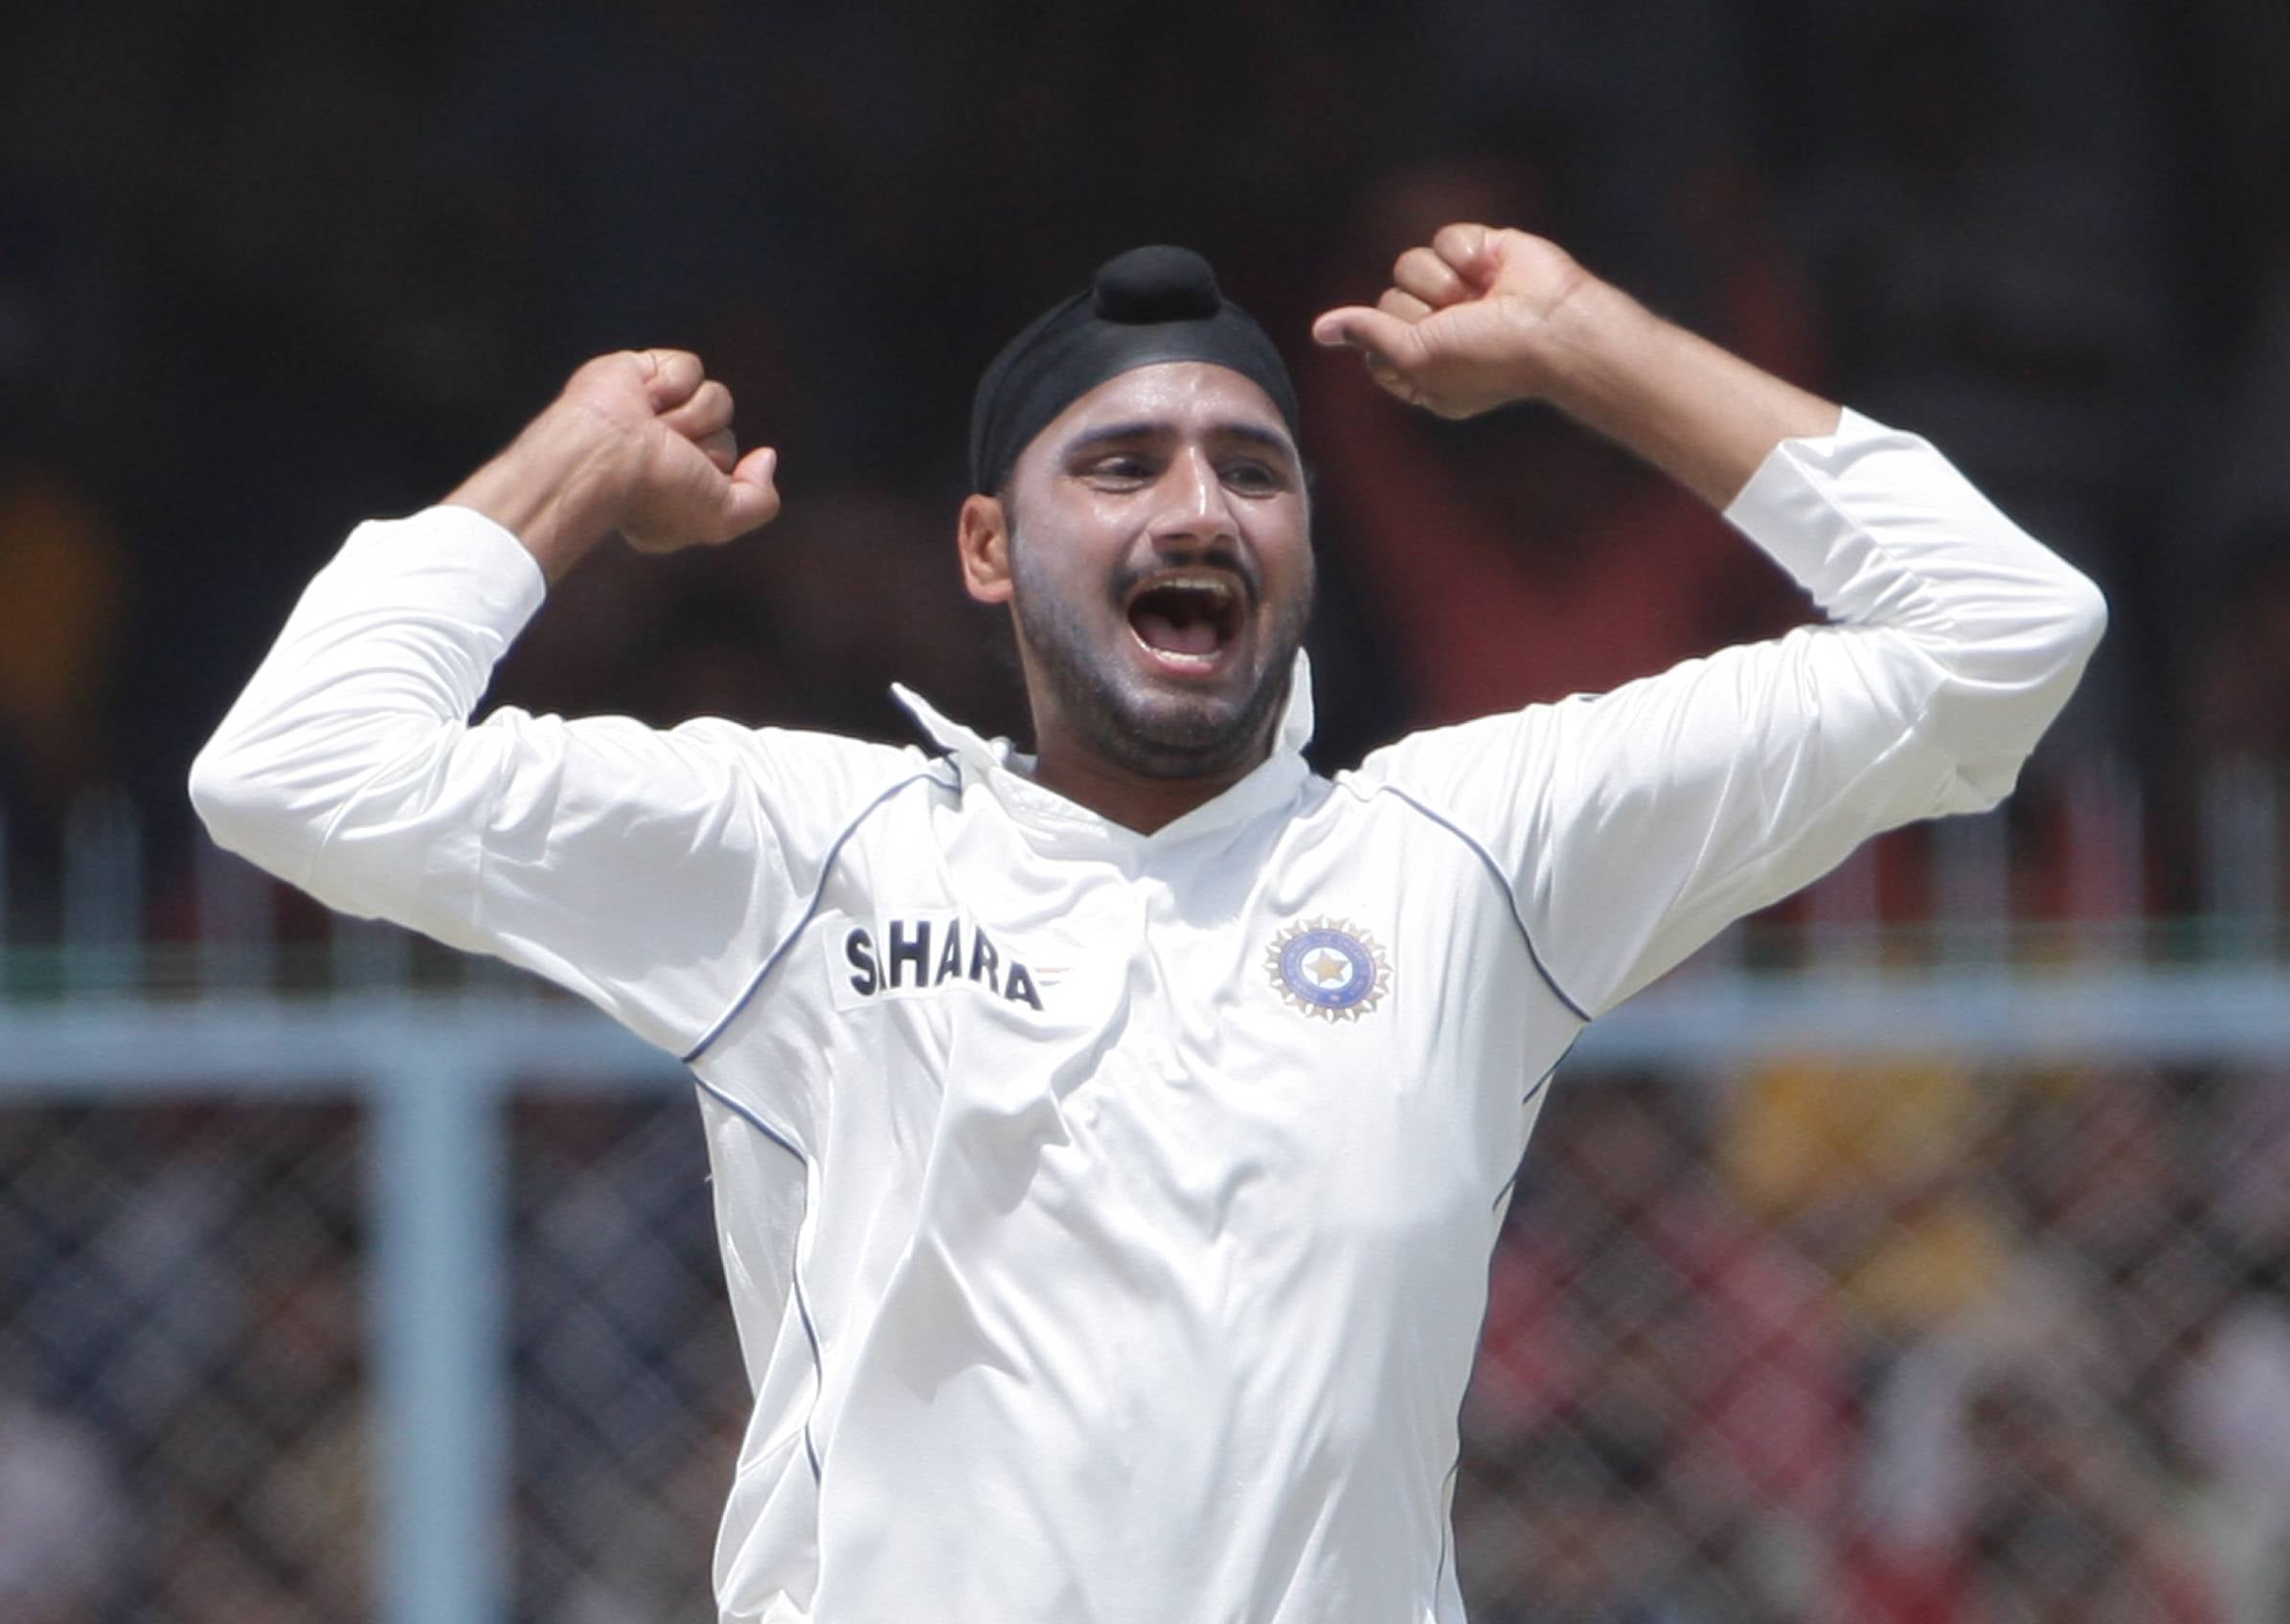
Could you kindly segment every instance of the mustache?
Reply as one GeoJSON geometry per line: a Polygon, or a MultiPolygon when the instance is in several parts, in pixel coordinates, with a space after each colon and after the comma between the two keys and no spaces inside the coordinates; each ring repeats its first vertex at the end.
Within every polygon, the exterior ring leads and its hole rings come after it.
{"type": "Polygon", "coordinates": [[[1240,581],[1245,606],[1252,608],[1262,600],[1262,577],[1256,562],[1238,550],[1227,547],[1214,547],[1195,553],[1159,557],[1147,566],[1122,566],[1110,584],[1110,601],[1117,610],[1124,608],[1137,586],[1151,578],[1190,569],[1213,569],[1234,575],[1240,581]]]}

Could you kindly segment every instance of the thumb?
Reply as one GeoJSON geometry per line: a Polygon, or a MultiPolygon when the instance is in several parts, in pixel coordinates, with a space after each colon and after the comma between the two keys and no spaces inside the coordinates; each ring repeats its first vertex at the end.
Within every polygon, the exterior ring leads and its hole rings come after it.
{"type": "Polygon", "coordinates": [[[736,536],[769,522],[779,512],[781,502],[775,481],[778,452],[769,446],[753,450],[735,466],[725,485],[722,510],[725,537],[736,536]]]}
{"type": "Polygon", "coordinates": [[[1421,337],[1410,324],[1380,310],[1364,306],[1346,306],[1327,311],[1315,320],[1311,332],[1316,343],[1328,348],[1348,347],[1363,352],[1371,359],[1404,372],[1418,365],[1424,356],[1421,337]]]}

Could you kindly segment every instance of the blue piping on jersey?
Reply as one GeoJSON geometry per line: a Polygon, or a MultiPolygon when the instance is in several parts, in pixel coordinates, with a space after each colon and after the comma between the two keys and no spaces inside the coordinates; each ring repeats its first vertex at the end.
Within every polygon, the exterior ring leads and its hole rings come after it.
{"type": "MultiPolygon", "coordinates": [[[[1576,1039],[1572,1039],[1560,1055],[1527,1093],[1522,1101],[1522,1107],[1531,1103],[1547,1087],[1558,1068],[1572,1050],[1579,1036],[1578,1032],[1576,1039]]],[[[1435,1607],[1438,1588],[1443,1581],[1452,1531],[1451,1500],[1450,1512],[1441,1519],[1441,1544],[1440,1560],[1435,1575],[1435,1607]]],[[[1515,1190],[1521,1165],[1514,1165],[1511,1175],[1505,1183],[1491,1204],[1490,1210],[1499,1210],[1515,1190]]],[[[1491,1291],[1484,1306],[1479,1330],[1472,1344],[1475,1349],[1484,1343],[1486,1323],[1492,1309],[1491,1291]]],[[[1459,1473],[1462,1457],[1462,1449],[1459,1442],[1458,1455],[1447,1476],[1447,1480],[1451,1485],[1459,1473]]],[[[1526,1146],[1521,1146],[1521,1162],[1522,1166],[1526,1146]]],[[[1491,1271],[1492,1255],[1490,1252],[1489,1266],[1491,1271]]],[[[1565,994],[1557,993],[1564,1002],[1565,994]]],[[[1401,795],[1403,801],[1409,799],[1401,795]]],[[[1553,993],[1558,991],[1553,984],[1553,993]]],[[[1408,800],[1410,805],[1417,804],[1408,800]]],[[[1417,810],[1424,810],[1418,805],[1417,810]]],[[[1532,950],[1530,942],[1530,956],[1532,950]]]]}
{"type": "Polygon", "coordinates": [[[1389,794],[1458,838],[1476,854],[1504,895],[1534,967],[1553,995],[1580,1020],[1587,1024],[1594,1018],[1565,992],[1546,966],[1519,912],[1517,897],[1499,864],[1478,840],[1401,789],[1387,783],[1379,786],[1377,793],[1389,794]]]}
{"type": "MultiPolygon", "coordinates": [[[[1440,1517],[1440,1548],[1438,1564],[1435,1569],[1431,1611],[1436,1613],[1438,1597],[1443,1583],[1452,1533],[1452,1487],[1460,1472],[1462,1456],[1462,1449],[1459,1442],[1458,1454],[1445,1478],[1447,1489],[1447,1507],[1440,1517]]],[[[1483,1315],[1483,1333],[1485,1320],[1483,1315]]]]}
{"type": "MultiPolygon", "coordinates": [[[[763,982],[817,914],[840,852],[850,837],[873,813],[912,783],[936,777],[928,768],[889,785],[860,811],[833,841],[821,866],[818,881],[804,915],[769,954],[742,992],[682,1060],[690,1067],[729,1026],[758,993],[763,982]]],[[[694,1073],[696,1086],[799,1161],[808,1181],[810,1160],[788,1135],[767,1123],[759,1114],[694,1073]]],[[[814,1409],[824,1382],[824,1364],[820,1342],[791,1250],[789,1268],[791,1290],[811,1352],[814,1367],[814,1409]]],[[[821,1463],[807,1412],[803,1429],[805,1448],[815,1484],[822,1480],[821,1463]]]]}
{"type": "Polygon", "coordinates": [[[1578,1031],[1569,1042],[1565,1049],[1523,1097],[1522,1106],[1530,1104],[1547,1088],[1557,1071],[1565,1062],[1581,1037],[1578,1031]]]}
{"type": "MultiPolygon", "coordinates": [[[[1532,1103],[1545,1090],[1578,1040],[1578,1033],[1576,1040],[1570,1040],[1567,1048],[1528,1092],[1522,1099],[1522,1110],[1532,1103]]],[[[1500,1208],[1512,1193],[1523,1166],[1526,1146],[1522,1144],[1521,1164],[1514,1166],[1512,1173],[1498,1192],[1490,1208],[1500,1208]]]]}
{"type": "Polygon", "coordinates": [[[692,1065],[714,1043],[751,1002],[764,981],[817,914],[840,851],[864,822],[896,794],[918,781],[936,778],[935,771],[927,768],[890,785],[870,801],[836,837],[821,865],[818,880],[805,914],[766,958],[743,991],[682,1059],[687,1066],[692,1065]]]}
{"type": "MultiPolygon", "coordinates": [[[[804,1170],[807,1185],[810,1162],[789,1137],[766,1122],[755,1112],[698,1076],[693,1077],[698,1088],[796,1159],[804,1170]]],[[[813,1412],[824,1382],[824,1365],[820,1342],[807,1305],[791,1243],[789,1268],[792,1292],[809,1344],[814,1365],[814,1387],[813,1412]]],[[[811,1412],[806,1412],[802,1434],[815,1485],[821,1480],[821,1462],[811,1432],[811,1412]]]]}

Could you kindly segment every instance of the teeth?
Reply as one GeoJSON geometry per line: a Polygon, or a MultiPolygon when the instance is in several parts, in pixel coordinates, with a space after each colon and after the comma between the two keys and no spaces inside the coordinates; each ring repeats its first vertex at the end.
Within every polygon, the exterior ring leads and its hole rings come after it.
{"type": "Polygon", "coordinates": [[[1235,589],[1228,578],[1217,575],[1174,575],[1156,578],[1148,582],[1143,590],[1149,591],[1175,589],[1197,591],[1211,594],[1221,602],[1235,597],[1235,589]]]}

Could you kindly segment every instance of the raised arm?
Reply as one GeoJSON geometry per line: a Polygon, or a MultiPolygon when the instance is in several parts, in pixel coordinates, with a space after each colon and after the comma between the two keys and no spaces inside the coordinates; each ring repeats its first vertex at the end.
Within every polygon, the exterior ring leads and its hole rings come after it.
{"type": "Polygon", "coordinates": [[[1555,244],[1524,232],[1453,223],[1395,261],[1392,283],[1375,305],[1328,310],[1313,324],[1317,342],[1360,350],[1375,381],[1397,397],[1450,418],[1464,418],[1515,401],[1543,400],[1631,450],[1723,510],[1782,440],[1826,435],[1839,424],[1839,408],[1650,313],[1626,294],[1592,276],[1555,244]]]}
{"type": "Polygon", "coordinates": [[[910,764],[903,753],[809,734],[764,733],[707,720],[664,733],[621,717],[568,720],[508,710],[469,722],[496,663],[542,601],[546,585],[614,530],[647,551],[727,539],[766,520],[777,506],[768,449],[738,460],[729,432],[731,398],[688,353],[651,351],[606,356],[586,365],[513,443],[438,506],[409,518],[362,524],[306,591],[271,650],[192,769],[191,797],[216,842],[346,913],[390,918],[459,946],[493,953],[574,988],[666,1049],[687,1049],[737,996],[782,925],[801,913],[840,818],[910,764]]]}
{"type": "Polygon", "coordinates": [[[600,542],[617,531],[640,551],[660,552],[730,540],[765,523],[778,513],[775,450],[761,446],[739,458],[732,429],[733,399],[725,384],[708,377],[698,356],[679,350],[649,350],[600,356],[575,372],[561,395],[501,453],[469,477],[444,501],[482,513],[517,538],[554,584],[600,542]]]}
{"type": "Polygon", "coordinates": [[[1359,348],[1375,381],[1399,397],[1452,417],[1524,399],[1543,399],[1640,454],[1712,503],[1806,589],[1834,623],[1693,661],[1614,691],[1417,735],[1369,758],[1359,782],[1414,799],[1476,843],[1510,883],[1518,914],[1562,994],[1587,1016],[1609,1008],[1726,925],[1818,877],[1869,835],[1916,818],[1986,809],[2010,790],[2023,761],[2071,693],[2105,625],[2105,606],[2090,581],[2010,522],[1926,442],[1840,409],[1660,320],[1537,237],[1462,224],[1401,257],[1378,306],[1333,309],[1314,326],[1320,342],[1359,348]]]}

